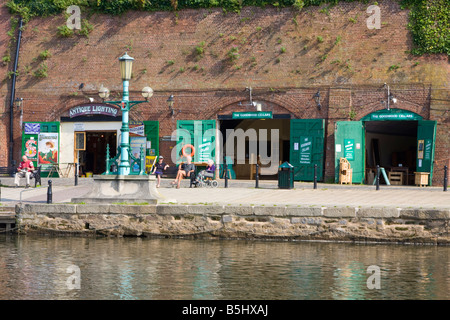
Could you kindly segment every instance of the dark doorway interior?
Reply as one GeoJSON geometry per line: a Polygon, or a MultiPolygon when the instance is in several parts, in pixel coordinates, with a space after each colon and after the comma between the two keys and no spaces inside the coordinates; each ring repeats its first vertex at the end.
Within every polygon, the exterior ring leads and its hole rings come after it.
{"type": "Polygon", "coordinates": [[[233,169],[237,179],[254,180],[256,171],[255,164],[258,155],[267,157],[260,166],[260,179],[267,179],[265,180],[277,179],[278,165],[289,160],[290,148],[290,119],[252,119],[238,120],[229,120],[222,120],[220,123],[220,129],[223,139],[224,146],[227,142],[227,130],[234,130],[241,129],[245,132],[249,132],[252,130],[256,133],[257,139],[255,144],[256,148],[256,154],[250,154],[250,142],[247,136],[245,140],[245,150],[237,150],[237,138],[235,141],[235,158],[233,159],[233,169]],[[264,150],[260,150],[260,141],[262,132],[267,132],[267,136],[264,137],[262,141],[266,140],[267,146],[264,150]],[[238,164],[236,156],[240,152],[245,152],[245,163],[238,164]],[[278,134],[278,141],[272,141],[272,130],[277,130],[278,134]],[[272,163],[272,159],[277,159],[277,163],[272,163]],[[272,151],[272,143],[274,143],[275,149],[272,151]],[[273,154],[274,151],[278,154],[273,154]]]}
{"type": "MultiPolygon", "coordinates": [[[[366,170],[375,170],[377,165],[384,168],[386,172],[391,171],[402,171],[405,176],[402,184],[409,184],[410,181],[416,168],[417,129],[418,127],[418,121],[367,121],[365,124],[366,170]]],[[[366,182],[371,184],[371,181],[366,182]]]]}
{"type": "Polygon", "coordinates": [[[84,175],[88,172],[92,172],[94,174],[103,174],[106,170],[106,152],[107,144],[109,144],[110,150],[110,157],[114,157],[117,153],[117,135],[115,131],[104,131],[94,132],[90,131],[86,133],[86,151],[80,151],[79,157],[80,165],[81,172],[79,173],[84,175]]]}

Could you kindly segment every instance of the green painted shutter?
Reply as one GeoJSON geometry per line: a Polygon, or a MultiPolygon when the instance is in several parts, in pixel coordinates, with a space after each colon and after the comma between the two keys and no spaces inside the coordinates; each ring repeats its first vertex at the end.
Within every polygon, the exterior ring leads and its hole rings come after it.
{"type": "Polygon", "coordinates": [[[314,181],[314,164],[317,164],[317,178],[319,181],[323,180],[324,145],[324,135],[325,119],[292,119],[290,123],[290,164],[294,166],[294,180],[310,181],[314,181]]]}
{"type": "Polygon", "coordinates": [[[433,170],[434,153],[435,149],[436,127],[436,121],[428,120],[419,120],[418,125],[417,138],[418,142],[417,155],[416,172],[429,172],[429,185],[431,185],[433,170]]]}
{"type": "Polygon", "coordinates": [[[181,149],[185,144],[189,144],[193,145],[195,149],[195,153],[193,158],[193,162],[205,162],[209,159],[215,159],[215,136],[216,120],[177,120],[177,129],[186,129],[190,136],[190,140],[187,140],[186,137],[177,130],[177,144],[176,148],[178,157],[181,158],[181,149]]]}
{"type": "Polygon", "coordinates": [[[336,121],[335,140],[335,181],[339,182],[339,168],[340,158],[346,158],[349,162],[352,169],[352,183],[363,183],[365,175],[365,140],[364,127],[362,121],[336,121]]]}
{"type": "Polygon", "coordinates": [[[144,125],[144,133],[148,141],[152,142],[151,143],[151,148],[147,150],[147,154],[145,155],[155,156],[159,156],[159,121],[143,121],[144,125]]]}

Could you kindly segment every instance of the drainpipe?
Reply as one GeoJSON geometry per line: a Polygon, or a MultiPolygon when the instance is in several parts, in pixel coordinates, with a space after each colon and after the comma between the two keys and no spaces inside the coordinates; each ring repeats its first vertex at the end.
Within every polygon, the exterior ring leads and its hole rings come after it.
{"type": "Polygon", "coordinates": [[[16,75],[18,63],[20,47],[23,23],[22,18],[20,18],[19,23],[19,31],[18,35],[16,52],[15,57],[14,68],[14,72],[12,76],[11,94],[10,103],[10,131],[9,154],[9,162],[8,166],[11,167],[13,166],[13,158],[14,142],[13,135],[14,131],[13,128],[13,124],[14,116],[13,118],[14,107],[15,93],[16,75]]]}

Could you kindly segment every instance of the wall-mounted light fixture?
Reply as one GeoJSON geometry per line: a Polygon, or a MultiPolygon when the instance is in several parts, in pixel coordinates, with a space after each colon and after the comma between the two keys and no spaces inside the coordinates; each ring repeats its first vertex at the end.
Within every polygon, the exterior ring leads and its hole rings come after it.
{"type": "Polygon", "coordinates": [[[15,104],[17,108],[18,109],[23,107],[23,98],[16,98],[15,100],[15,104]]]}
{"type": "Polygon", "coordinates": [[[384,104],[386,108],[388,110],[390,110],[390,102],[393,102],[391,103],[396,104],[397,102],[397,98],[394,97],[390,91],[390,87],[385,82],[383,87],[387,89],[387,99],[386,101],[382,100],[381,102],[383,106],[384,104]]]}
{"type": "Polygon", "coordinates": [[[171,94],[167,100],[167,104],[169,108],[169,110],[171,114],[171,116],[173,116],[175,112],[174,108],[173,110],[174,100],[174,96],[172,95],[171,94]]]}
{"type": "Polygon", "coordinates": [[[322,108],[320,101],[320,89],[318,89],[318,91],[313,95],[313,99],[314,99],[319,110],[321,110],[321,106],[322,108]]]}

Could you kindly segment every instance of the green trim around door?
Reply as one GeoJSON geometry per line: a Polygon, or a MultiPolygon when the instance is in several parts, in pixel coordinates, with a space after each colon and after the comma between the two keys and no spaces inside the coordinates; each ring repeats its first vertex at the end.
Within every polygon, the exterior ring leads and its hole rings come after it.
{"type": "Polygon", "coordinates": [[[324,155],[325,119],[292,119],[290,122],[290,164],[294,166],[294,181],[314,181],[314,165],[317,164],[317,178],[319,182],[323,180],[324,155]]]}

